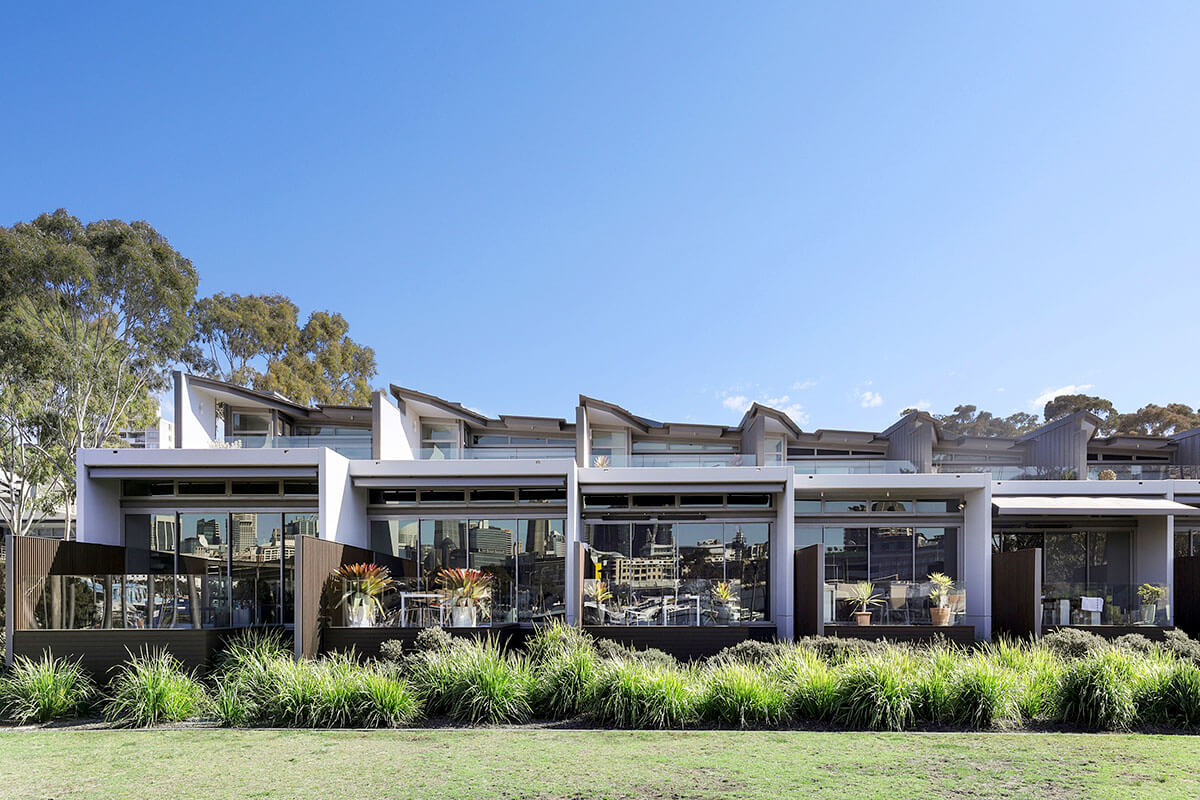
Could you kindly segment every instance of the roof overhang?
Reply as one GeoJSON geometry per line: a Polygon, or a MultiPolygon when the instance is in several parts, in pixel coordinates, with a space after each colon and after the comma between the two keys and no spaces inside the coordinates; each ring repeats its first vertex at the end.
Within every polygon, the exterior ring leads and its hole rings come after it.
{"type": "Polygon", "coordinates": [[[317,466],[265,467],[159,467],[135,466],[126,467],[104,466],[89,466],[87,470],[88,477],[95,479],[206,479],[219,480],[229,478],[235,479],[256,478],[311,478],[318,476],[317,466]]]}
{"type": "Polygon", "coordinates": [[[421,489],[447,487],[458,488],[564,488],[566,484],[566,476],[548,475],[536,476],[486,476],[469,478],[445,476],[415,477],[392,477],[352,476],[352,483],[355,488],[380,489],[421,489]]]}
{"type": "Polygon", "coordinates": [[[1073,496],[993,496],[992,501],[997,512],[1002,515],[1130,516],[1156,516],[1200,513],[1196,508],[1162,498],[1097,496],[1077,495],[1073,496]]]}

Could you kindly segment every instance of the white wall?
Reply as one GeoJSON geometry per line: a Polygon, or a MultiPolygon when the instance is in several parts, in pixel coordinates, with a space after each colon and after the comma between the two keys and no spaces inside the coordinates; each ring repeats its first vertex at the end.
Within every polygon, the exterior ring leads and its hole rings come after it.
{"type": "Polygon", "coordinates": [[[186,376],[176,372],[175,388],[177,395],[176,404],[177,412],[175,425],[179,448],[209,448],[213,444],[216,427],[216,402],[213,396],[190,385],[186,376]]]}
{"type": "Polygon", "coordinates": [[[794,593],[795,589],[794,568],[795,531],[794,508],[794,474],[790,469],[784,491],[777,499],[777,516],[771,538],[771,620],[776,626],[776,636],[781,639],[791,639],[794,635],[794,593]]]}
{"type": "Polygon", "coordinates": [[[321,453],[319,469],[319,522],[320,538],[369,549],[369,532],[366,512],[367,500],[367,490],[353,488],[350,475],[350,461],[332,450],[324,449],[321,453]]]}
{"type": "Polygon", "coordinates": [[[123,545],[123,524],[120,501],[120,481],[113,479],[90,479],[84,462],[86,451],[80,450],[77,455],[77,481],[76,524],[77,540],[86,542],[115,545],[123,545]]]}
{"type": "Polygon", "coordinates": [[[579,569],[578,546],[582,538],[580,519],[582,499],[579,489],[576,469],[570,469],[567,474],[567,502],[565,530],[566,544],[566,566],[565,571],[566,605],[565,620],[567,624],[577,624],[582,621],[579,594],[573,587],[579,586],[582,576],[578,575],[579,569]]]}
{"type": "Polygon", "coordinates": [[[964,493],[964,501],[962,543],[962,575],[966,585],[967,603],[965,623],[975,626],[977,640],[987,640],[991,638],[992,616],[992,511],[991,484],[964,493]]]}
{"type": "Polygon", "coordinates": [[[372,433],[373,455],[374,459],[393,460],[411,460],[416,457],[413,443],[410,439],[410,430],[405,427],[405,415],[391,401],[386,392],[378,391],[372,397],[373,428],[372,433]]]}
{"type": "Polygon", "coordinates": [[[1173,621],[1174,604],[1173,599],[1173,517],[1169,516],[1138,517],[1134,545],[1134,589],[1145,583],[1169,586],[1171,590],[1167,600],[1171,605],[1171,620],[1173,621]]]}

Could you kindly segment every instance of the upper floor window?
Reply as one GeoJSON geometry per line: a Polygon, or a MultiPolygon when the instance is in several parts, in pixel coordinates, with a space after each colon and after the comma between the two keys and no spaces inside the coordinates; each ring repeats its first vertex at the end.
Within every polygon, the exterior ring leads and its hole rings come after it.
{"type": "Polygon", "coordinates": [[[592,437],[591,467],[627,466],[626,432],[622,431],[615,431],[593,430],[592,437]]]}
{"type": "Polygon", "coordinates": [[[459,443],[459,428],[457,422],[421,422],[421,437],[422,457],[430,459],[453,459],[458,457],[459,443]]]}

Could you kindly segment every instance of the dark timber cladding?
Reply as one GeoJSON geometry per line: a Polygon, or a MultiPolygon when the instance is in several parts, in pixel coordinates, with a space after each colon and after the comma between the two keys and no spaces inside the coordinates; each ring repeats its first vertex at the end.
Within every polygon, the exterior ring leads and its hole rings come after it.
{"type": "Polygon", "coordinates": [[[374,563],[387,567],[394,577],[415,577],[416,563],[369,550],[313,537],[296,537],[296,612],[295,629],[297,655],[312,657],[321,652],[321,630],[341,621],[337,605],[341,590],[330,577],[341,566],[357,563],[374,563]]]}
{"type": "Polygon", "coordinates": [[[1177,556],[1174,560],[1174,614],[1177,627],[1189,635],[1194,637],[1200,634],[1200,556],[1177,556]]]}
{"type": "Polygon", "coordinates": [[[816,544],[794,551],[794,623],[796,636],[822,635],[824,626],[823,601],[824,571],[825,573],[823,545],[816,544]]]}
{"type": "Polygon", "coordinates": [[[1040,547],[1024,550],[1002,553],[992,553],[992,598],[993,632],[1004,633],[1017,637],[1040,636],[1042,612],[1041,604],[1042,592],[1042,551],[1040,547]]]}

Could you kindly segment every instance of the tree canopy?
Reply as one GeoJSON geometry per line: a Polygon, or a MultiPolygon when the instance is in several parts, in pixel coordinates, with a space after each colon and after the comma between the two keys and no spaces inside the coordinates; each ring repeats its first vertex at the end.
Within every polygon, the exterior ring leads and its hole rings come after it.
{"type": "Polygon", "coordinates": [[[165,388],[168,367],[180,359],[193,330],[187,314],[193,304],[198,277],[190,261],[182,256],[149,223],[103,220],[84,224],[63,209],[0,231],[0,374],[9,385],[20,387],[16,397],[0,398],[3,427],[43,461],[40,465],[6,464],[0,466],[28,479],[53,468],[68,498],[73,497],[76,450],[114,445],[118,432],[148,423],[155,392],[165,388]]]}
{"type": "MultiPolygon", "coordinates": [[[[1082,394],[1058,395],[1044,405],[1043,415],[1046,423],[1080,411],[1092,413],[1100,419],[1098,433],[1104,437],[1119,434],[1168,435],[1200,427],[1200,410],[1181,403],[1172,403],[1165,406],[1149,404],[1131,413],[1120,413],[1111,401],[1101,397],[1082,394]]],[[[998,417],[986,411],[978,411],[975,405],[958,405],[951,414],[931,414],[948,434],[984,437],[1014,437],[1029,433],[1043,423],[1037,414],[1018,412],[1006,417],[998,417]]],[[[903,414],[908,414],[916,409],[904,409],[903,414]]]]}
{"type": "Polygon", "coordinates": [[[203,374],[263,391],[275,391],[301,404],[341,404],[366,405],[370,403],[370,381],[377,373],[374,349],[358,344],[348,336],[349,324],[341,314],[327,311],[312,312],[304,326],[299,325],[299,309],[290,299],[277,295],[244,295],[220,293],[197,301],[191,315],[195,331],[188,360],[191,368],[203,374]]]}

